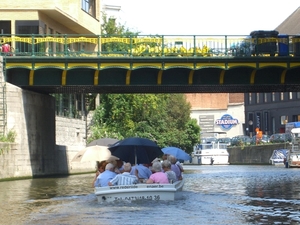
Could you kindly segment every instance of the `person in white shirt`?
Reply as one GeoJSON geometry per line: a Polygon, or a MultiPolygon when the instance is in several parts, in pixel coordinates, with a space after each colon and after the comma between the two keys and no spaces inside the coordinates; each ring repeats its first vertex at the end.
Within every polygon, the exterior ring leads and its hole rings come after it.
{"type": "Polygon", "coordinates": [[[130,174],[131,168],[131,164],[129,163],[125,163],[123,167],[124,168],[123,173],[119,174],[111,180],[110,181],[108,184],[109,186],[120,185],[129,185],[136,184],[138,183],[138,179],[137,176],[133,175],[130,174]]]}

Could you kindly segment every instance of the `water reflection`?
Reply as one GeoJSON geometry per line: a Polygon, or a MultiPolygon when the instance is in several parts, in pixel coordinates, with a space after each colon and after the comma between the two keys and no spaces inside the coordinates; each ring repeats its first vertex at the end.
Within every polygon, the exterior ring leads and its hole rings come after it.
{"type": "Polygon", "coordinates": [[[98,203],[91,187],[91,182],[94,174],[77,175],[57,178],[45,178],[4,182],[0,182],[0,194],[1,220],[0,224],[12,225],[57,224],[86,224],[116,225],[123,224],[155,224],[163,222],[165,224],[220,224],[224,225],[259,224],[300,224],[300,215],[299,210],[300,206],[299,169],[289,169],[272,166],[210,166],[185,166],[185,185],[182,197],[179,201],[169,202],[153,202],[111,203],[98,203]]]}

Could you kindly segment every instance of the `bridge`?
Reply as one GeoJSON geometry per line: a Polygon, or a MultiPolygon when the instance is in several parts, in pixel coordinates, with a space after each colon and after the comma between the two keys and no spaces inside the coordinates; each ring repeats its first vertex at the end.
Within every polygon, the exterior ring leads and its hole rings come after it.
{"type": "Polygon", "coordinates": [[[266,38],[243,36],[210,36],[196,35],[188,36],[170,35],[116,37],[73,35],[46,36],[36,35],[18,36],[9,34],[0,38],[1,43],[9,43],[12,47],[11,52],[4,53],[4,64],[6,81],[25,89],[41,93],[216,93],[220,92],[233,93],[260,92],[289,92],[300,91],[300,55],[297,48],[300,43],[299,38],[287,37],[283,38],[273,37],[266,38]]]}

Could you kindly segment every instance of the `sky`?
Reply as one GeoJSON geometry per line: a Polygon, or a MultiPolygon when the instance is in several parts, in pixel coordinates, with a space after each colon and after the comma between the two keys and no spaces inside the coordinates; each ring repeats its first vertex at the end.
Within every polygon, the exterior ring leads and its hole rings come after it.
{"type": "Polygon", "coordinates": [[[240,0],[153,0],[149,1],[145,0],[102,0],[106,5],[116,5],[121,6],[121,10],[118,12],[117,21],[132,31],[139,32],[146,35],[154,34],[169,35],[248,35],[255,30],[273,30],[279,25],[300,6],[300,1],[296,0],[252,0],[250,1],[240,0]]]}

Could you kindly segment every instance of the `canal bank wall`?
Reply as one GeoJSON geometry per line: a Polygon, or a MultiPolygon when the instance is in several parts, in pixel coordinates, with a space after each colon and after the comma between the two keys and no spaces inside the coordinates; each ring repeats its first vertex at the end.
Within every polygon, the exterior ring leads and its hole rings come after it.
{"type": "Polygon", "coordinates": [[[5,83],[5,86],[2,87],[5,92],[6,100],[6,108],[5,112],[6,120],[6,132],[11,131],[16,133],[15,143],[0,143],[0,179],[10,179],[26,177],[44,176],[62,174],[69,174],[87,172],[95,170],[95,162],[76,163],[71,161],[75,154],[86,146],[86,121],[78,119],[59,117],[55,115],[55,100],[53,96],[31,92],[22,89],[9,83],[5,83]]]}
{"type": "Polygon", "coordinates": [[[230,147],[226,149],[229,153],[229,163],[232,164],[271,164],[270,159],[272,155],[274,150],[279,149],[285,149],[290,148],[289,144],[283,144],[269,144],[253,146],[239,147],[230,147]]]}

